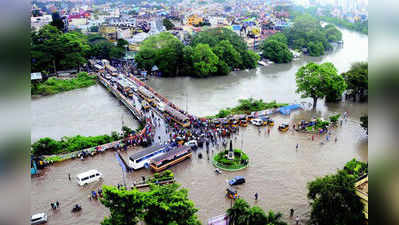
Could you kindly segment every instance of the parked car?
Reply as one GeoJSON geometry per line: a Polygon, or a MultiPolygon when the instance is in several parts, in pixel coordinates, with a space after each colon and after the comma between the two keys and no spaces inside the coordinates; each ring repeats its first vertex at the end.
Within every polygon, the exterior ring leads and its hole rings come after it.
{"type": "Polygon", "coordinates": [[[263,124],[263,120],[259,119],[252,119],[251,122],[252,124],[258,126],[262,126],[263,124]]]}
{"type": "Polygon", "coordinates": [[[235,177],[228,182],[230,186],[231,185],[237,185],[245,183],[245,178],[242,176],[237,176],[235,177]]]}
{"type": "Polygon", "coordinates": [[[191,140],[187,142],[183,145],[190,146],[191,148],[192,149],[197,149],[198,145],[197,141],[195,140],[191,140]]]}
{"type": "Polygon", "coordinates": [[[45,213],[38,213],[33,215],[32,216],[30,222],[31,225],[42,224],[48,223],[47,222],[47,214],[45,213]]]}

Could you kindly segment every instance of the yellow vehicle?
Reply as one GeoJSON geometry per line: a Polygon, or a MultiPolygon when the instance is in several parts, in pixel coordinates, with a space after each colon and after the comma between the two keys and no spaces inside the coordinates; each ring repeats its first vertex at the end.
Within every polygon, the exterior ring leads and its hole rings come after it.
{"type": "Polygon", "coordinates": [[[229,123],[227,120],[224,120],[222,121],[223,127],[228,128],[230,124],[229,123]]]}
{"type": "Polygon", "coordinates": [[[284,123],[280,125],[279,125],[278,129],[280,130],[278,131],[284,132],[288,131],[289,127],[289,125],[285,123],[284,123]]]}
{"type": "Polygon", "coordinates": [[[271,119],[268,120],[268,125],[270,126],[274,126],[274,121],[271,119]]]}
{"type": "Polygon", "coordinates": [[[247,121],[250,121],[255,118],[254,117],[253,115],[248,115],[247,117],[247,121]]]}
{"type": "Polygon", "coordinates": [[[220,128],[221,126],[221,122],[218,120],[214,120],[213,122],[216,128],[220,128]]]}
{"type": "Polygon", "coordinates": [[[239,118],[239,123],[241,127],[247,127],[248,123],[246,116],[243,116],[239,118]]]}
{"type": "Polygon", "coordinates": [[[184,140],[183,138],[179,136],[180,137],[176,137],[176,143],[180,145],[183,145],[185,141],[184,140]]]}
{"type": "Polygon", "coordinates": [[[231,126],[235,128],[236,126],[237,128],[238,124],[237,120],[233,120],[231,123],[231,126]]]}
{"type": "Polygon", "coordinates": [[[150,106],[147,101],[143,100],[141,103],[142,106],[146,111],[149,107],[150,109],[150,106]]]}

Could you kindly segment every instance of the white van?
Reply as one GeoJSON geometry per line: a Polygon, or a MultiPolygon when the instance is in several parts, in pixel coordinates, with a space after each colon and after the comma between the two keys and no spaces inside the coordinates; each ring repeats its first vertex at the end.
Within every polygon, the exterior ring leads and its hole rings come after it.
{"type": "Polygon", "coordinates": [[[78,184],[82,186],[86,184],[92,183],[93,182],[98,181],[103,178],[103,174],[98,171],[94,169],[93,170],[89,170],[89,171],[78,174],[76,177],[78,184]]]}

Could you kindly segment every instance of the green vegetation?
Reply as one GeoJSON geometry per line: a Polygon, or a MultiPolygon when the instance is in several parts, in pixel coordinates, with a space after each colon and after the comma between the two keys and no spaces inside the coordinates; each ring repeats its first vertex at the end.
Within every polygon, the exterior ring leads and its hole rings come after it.
{"type": "Polygon", "coordinates": [[[227,159],[228,150],[225,150],[215,155],[213,159],[215,163],[216,166],[222,169],[227,169],[227,170],[231,169],[233,170],[245,168],[247,167],[249,158],[248,157],[242,150],[238,149],[234,149],[234,160],[231,160],[227,159]]]}
{"type": "Polygon", "coordinates": [[[364,206],[355,192],[354,185],[357,178],[367,171],[367,164],[354,160],[348,162],[343,170],[339,170],[336,174],[330,175],[320,178],[318,178],[313,181],[308,183],[308,197],[310,201],[311,209],[310,224],[317,225],[335,225],[346,224],[351,225],[360,224],[364,224],[365,220],[364,215],[362,211],[364,206]]]}
{"type": "Polygon", "coordinates": [[[268,103],[263,101],[262,99],[256,100],[252,98],[248,98],[250,99],[240,99],[239,101],[239,105],[235,107],[231,108],[228,108],[220,110],[215,116],[211,116],[208,118],[223,118],[227,117],[231,115],[240,114],[250,114],[251,112],[260,111],[268,109],[277,108],[288,105],[289,104],[283,103],[276,103],[276,101],[273,101],[268,103]]]}
{"type": "Polygon", "coordinates": [[[318,98],[322,98],[326,97],[326,101],[338,101],[343,93],[347,86],[343,77],[337,73],[337,70],[332,63],[327,62],[320,65],[312,62],[301,67],[296,74],[296,78],[297,88],[296,92],[301,93],[301,97],[304,98],[311,97],[313,100],[313,108],[316,108],[318,98]]]}
{"type": "Polygon", "coordinates": [[[194,206],[194,203],[188,199],[188,193],[186,189],[179,189],[179,185],[173,184],[160,186],[158,185],[151,185],[149,192],[141,192],[136,189],[128,190],[124,188],[118,189],[115,187],[107,186],[103,186],[103,198],[100,199],[101,203],[110,210],[110,216],[105,218],[101,223],[103,225],[124,225],[128,224],[133,225],[137,224],[141,221],[149,225],[175,225],[179,224],[192,225],[201,225],[196,215],[197,210],[194,206]]]}
{"type": "Polygon", "coordinates": [[[31,72],[45,72],[49,73],[51,71],[55,72],[60,69],[65,69],[76,68],[79,70],[79,66],[87,62],[86,58],[89,57],[89,53],[90,47],[86,36],[77,32],[73,32],[63,33],[55,27],[50,25],[46,25],[38,31],[31,33],[31,72]]]}
{"type": "Polygon", "coordinates": [[[357,31],[364,34],[368,34],[368,20],[364,21],[360,21],[353,23],[350,22],[344,19],[340,19],[335,17],[327,16],[322,16],[321,15],[320,20],[334,24],[340,27],[343,27],[347,29],[357,31]]]}
{"type": "Polygon", "coordinates": [[[81,65],[87,63],[87,59],[91,58],[91,57],[103,59],[121,58],[124,54],[127,41],[121,39],[116,46],[112,43],[100,35],[85,35],[76,31],[63,33],[55,27],[50,25],[46,25],[38,31],[31,33],[31,72],[43,72],[47,73],[56,72],[58,70],[75,68],[79,70],[81,65]]]}
{"type": "Polygon", "coordinates": [[[174,177],[174,175],[172,171],[170,170],[165,170],[164,172],[160,173],[154,173],[154,174],[153,178],[151,178],[147,181],[151,183],[156,183],[158,180],[158,182],[166,180],[173,179],[174,177]]]}
{"type": "Polygon", "coordinates": [[[367,101],[368,97],[368,62],[357,62],[359,63],[353,63],[350,70],[342,74],[347,84],[347,90],[349,90],[356,101],[356,96],[359,96],[360,101],[367,101]]]}
{"type": "Polygon", "coordinates": [[[123,133],[124,134],[120,135],[114,131],[110,135],[88,136],[89,137],[79,135],[71,137],[64,137],[59,141],[53,139],[48,137],[42,138],[32,144],[32,154],[37,156],[44,155],[48,155],[66,153],[72,152],[89,148],[119,140],[131,133],[131,128],[122,127],[123,133]],[[129,134],[127,132],[130,130],[129,134]]]}
{"type": "Polygon", "coordinates": [[[229,29],[221,28],[212,28],[198,33],[192,37],[190,46],[184,46],[181,41],[171,34],[164,32],[160,34],[149,37],[143,42],[135,59],[139,67],[150,71],[153,66],[157,65],[163,76],[177,76],[192,75],[198,77],[206,77],[216,75],[226,75],[235,68],[244,69],[248,69],[255,68],[260,56],[252,51],[248,50],[246,43],[239,36],[229,29]]]}
{"type": "Polygon", "coordinates": [[[55,94],[61,92],[68,91],[79,88],[88,87],[96,84],[96,76],[89,76],[86,72],[82,72],[78,74],[76,78],[66,79],[60,79],[53,77],[49,78],[49,79],[42,83],[32,84],[31,94],[34,95],[50,95],[55,94]]]}
{"type": "Polygon", "coordinates": [[[330,122],[335,123],[337,123],[339,118],[341,115],[342,114],[337,113],[339,114],[334,115],[329,117],[330,122]]]}
{"type": "Polygon", "coordinates": [[[342,34],[335,26],[330,24],[323,27],[320,25],[320,21],[308,14],[304,14],[295,18],[293,27],[287,29],[283,32],[287,39],[287,43],[290,48],[295,49],[301,50],[306,47],[307,53],[311,56],[319,56],[323,55],[325,51],[332,49],[330,42],[336,42],[342,40],[342,34]]]}
{"type": "Polygon", "coordinates": [[[264,41],[262,48],[263,52],[262,53],[263,57],[268,59],[277,63],[286,63],[291,62],[293,58],[293,54],[292,53],[289,49],[287,45],[287,39],[284,34],[280,33],[278,33],[271,36],[264,41]]]}
{"type": "Polygon", "coordinates": [[[237,199],[232,207],[227,210],[227,214],[229,217],[231,225],[286,225],[288,224],[282,221],[282,216],[283,216],[281,212],[276,213],[271,210],[266,214],[259,206],[250,207],[248,203],[243,199],[237,199]]]}
{"type": "Polygon", "coordinates": [[[164,25],[166,29],[169,30],[173,29],[175,26],[170,20],[165,18],[164,20],[163,18],[163,27],[164,25]]]}

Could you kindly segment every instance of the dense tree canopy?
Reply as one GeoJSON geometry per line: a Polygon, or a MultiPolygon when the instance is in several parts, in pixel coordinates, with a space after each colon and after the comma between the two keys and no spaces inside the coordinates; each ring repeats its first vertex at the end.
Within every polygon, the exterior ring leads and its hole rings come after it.
{"type": "Polygon", "coordinates": [[[342,33],[333,25],[327,25],[323,28],[320,24],[320,21],[314,17],[308,14],[304,14],[295,18],[293,26],[285,30],[284,33],[287,39],[289,48],[298,49],[306,48],[309,55],[314,56],[319,56],[323,55],[325,51],[332,49],[330,42],[336,42],[342,40],[342,33]]]}
{"type": "Polygon", "coordinates": [[[170,33],[163,33],[149,37],[141,45],[139,51],[135,58],[139,67],[150,71],[153,66],[157,65],[163,76],[193,75],[200,77],[205,77],[213,75],[226,75],[234,69],[247,69],[255,68],[259,57],[256,53],[247,49],[246,43],[236,34],[230,30],[222,28],[215,28],[206,30],[198,33],[188,40],[192,43],[186,46],[170,33]]]}
{"type": "Polygon", "coordinates": [[[123,39],[118,40],[118,44],[116,46],[112,43],[100,35],[89,35],[87,36],[79,32],[71,32],[63,33],[55,27],[50,25],[46,25],[38,31],[31,33],[31,72],[55,72],[61,69],[68,69],[75,68],[79,70],[80,66],[87,63],[87,59],[91,57],[103,59],[119,59],[125,54],[125,45],[129,44],[123,39]]]}
{"type": "Polygon", "coordinates": [[[360,96],[360,100],[367,100],[368,82],[368,63],[366,62],[359,62],[352,65],[350,70],[342,74],[347,84],[347,88],[352,91],[355,95],[359,95],[360,96]]]}
{"type": "Polygon", "coordinates": [[[346,84],[342,76],[338,74],[336,69],[332,63],[324,63],[319,65],[312,62],[301,67],[296,74],[296,78],[297,88],[296,92],[301,93],[301,97],[305,98],[310,96],[313,100],[313,107],[315,108],[317,104],[317,99],[326,97],[333,101],[340,97],[346,88],[346,84]]]}
{"type": "Polygon", "coordinates": [[[43,28],[36,32],[32,32],[31,37],[31,69],[33,72],[52,71],[56,71],[59,69],[79,68],[80,65],[87,62],[88,52],[89,54],[90,47],[86,36],[80,33],[74,32],[63,33],[55,27],[50,25],[43,26],[43,28]]]}
{"type": "Polygon", "coordinates": [[[256,206],[250,207],[246,201],[242,199],[237,199],[232,207],[227,210],[227,214],[229,217],[230,225],[288,225],[282,219],[282,213],[275,213],[271,210],[266,214],[260,207],[256,206]]]}
{"type": "Polygon", "coordinates": [[[158,35],[154,35],[144,40],[140,47],[140,50],[137,54],[135,58],[137,62],[139,67],[143,68],[151,72],[151,68],[156,65],[163,74],[165,76],[175,76],[179,74],[180,67],[183,60],[183,49],[184,45],[177,38],[171,34],[166,32],[163,32],[158,35]]]}
{"type": "Polygon", "coordinates": [[[341,170],[336,174],[332,175],[328,175],[322,178],[318,178],[308,184],[308,197],[311,202],[311,213],[310,224],[319,225],[354,225],[363,224],[365,220],[364,215],[362,211],[364,206],[355,192],[354,185],[356,178],[349,175],[345,170],[341,170]]]}
{"type": "Polygon", "coordinates": [[[119,189],[112,187],[104,186],[103,190],[104,196],[101,201],[106,207],[110,209],[111,215],[105,218],[101,225],[132,225],[136,224],[140,221],[144,221],[147,225],[169,225],[174,224],[201,225],[196,215],[197,209],[195,209],[192,201],[188,199],[187,189],[179,189],[179,185],[175,184],[161,186],[157,185],[152,185],[149,192],[141,192],[136,189],[131,190],[119,189]]]}
{"type": "Polygon", "coordinates": [[[273,39],[271,40],[266,40],[263,45],[263,57],[264,57],[274,62],[279,63],[287,63],[292,61],[293,57],[293,53],[289,50],[287,45],[283,42],[278,41],[273,39]]]}

